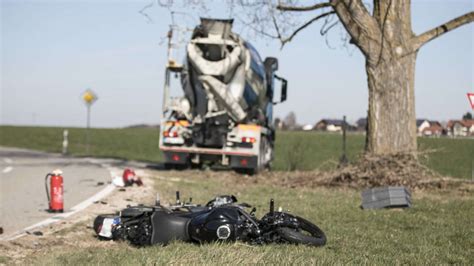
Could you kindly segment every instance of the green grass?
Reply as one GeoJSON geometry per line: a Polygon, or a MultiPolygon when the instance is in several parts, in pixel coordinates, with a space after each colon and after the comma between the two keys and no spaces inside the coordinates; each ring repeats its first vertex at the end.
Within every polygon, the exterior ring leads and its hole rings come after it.
{"type": "Polygon", "coordinates": [[[161,179],[155,181],[155,189],[160,192],[163,201],[170,201],[175,191],[179,189],[183,198],[191,196],[195,202],[205,202],[215,195],[232,193],[238,197],[240,201],[255,204],[258,209],[257,216],[261,217],[267,211],[269,198],[274,198],[277,206],[281,206],[295,214],[307,218],[321,227],[328,237],[328,244],[322,248],[288,245],[275,245],[251,246],[241,243],[217,243],[202,245],[179,242],[175,242],[165,247],[157,246],[142,248],[129,248],[126,243],[114,243],[106,249],[90,248],[77,250],[72,247],[59,251],[55,251],[43,258],[32,258],[32,262],[48,265],[53,264],[69,265],[102,264],[112,265],[147,264],[248,264],[253,263],[276,264],[357,264],[366,263],[383,265],[388,264],[458,264],[473,265],[474,227],[472,216],[474,212],[474,200],[473,196],[445,195],[439,197],[415,194],[414,206],[410,209],[400,210],[363,210],[359,209],[360,197],[358,191],[321,188],[311,190],[303,188],[289,189],[259,185],[250,181],[236,182],[224,177],[212,179],[202,177],[205,173],[183,173],[170,172],[162,174],[172,177],[181,176],[180,182],[175,177],[173,182],[161,179]]]}
{"type": "MultiPolygon", "coordinates": [[[[297,170],[312,170],[318,168],[330,168],[336,166],[341,155],[342,147],[342,136],[339,134],[335,134],[316,132],[284,132],[277,132],[275,151],[275,160],[273,166],[274,170],[291,170],[291,164],[295,164],[297,170]]],[[[349,159],[353,160],[363,151],[365,136],[358,134],[349,134],[347,137],[347,151],[349,159]]]]}
{"type": "Polygon", "coordinates": [[[461,139],[439,138],[419,138],[419,150],[435,150],[435,153],[430,154],[423,160],[426,165],[440,173],[440,174],[470,179],[474,179],[474,139],[461,139]]]}
{"type": "MultiPolygon", "coordinates": [[[[108,265],[127,264],[247,264],[254,263],[277,264],[306,264],[315,263],[340,264],[344,263],[399,264],[459,264],[474,265],[472,250],[474,246],[474,199],[471,188],[464,197],[455,192],[434,191],[430,192],[414,192],[413,207],[405,210],[360,210],[360,191],[344,189],[314,188],[283,188],[255,183],[252,178],[244,177],[240,179],[220,177],[209,178],[206,171],[180,172],[159,172],[159,176],[178,177],[173,179],[155,179],[155,188],[160,194],[163,202],[170,201],[176,190],[180,190],[183,198],[192,196],[194,202],[205,202],[215,195],[224,194],[234,194],[243,202],[254,204],[258,209],[257,216],[261,217],[268,208],[268,199],[274,198],[277,206],[313,221],[323,229],[328,237],[328,244],[321,248],[287,245],[248,246],[242,243],[217,243],[204,245],[176,242],[164,247],[133,248],[125,243],[113,243],[77,249],[75,242],[61,244],[61,248],[53,248],[48,252],[27,258],[25,264],[70,265],[104,264],[108,265]]],[[[274,170],[288,170],[293,166],[297,169],[306,170],[334,167],[340,155],[341,135],[310,132],[279,132],[277,138],[274,170]]],[[[95,156],[114,157],[155,162],[159,162],[162,158],[157,146],[158,131],[154,129],[92,129],[90,154],[95,156]]],[[[437,150],[422,160],[430,167],[443,174],[464,178],[471,178],[472,161],[474,157],[474,141],[467,139],[437,139],[419,138],[419,150],[437,150]]],[[[0,145],[56,152],[61,152],[62,128],[15,127],[1,126],[0,131],[0,145]]],[[[70,128],[70,152],[75,155],[86,155],[84,144],[85,129],[70,128]]],[[[363,135],[348,135],[348,153],[350,159],[354,159],[363,151],[364,139],[363,135]]],[[[77,240],[98,243],[89,232],[77,240]]],[[[0,257],[0,264],[9,262],[9,257],[0,257]]]]}
{"type": "MultiPolygon", "coordinates": [[[[273,164],[273,170],[297,170],[327,169],[335,167],[341,154],[341,135],[315,132],[278,132],[275,150],[275,160],[273,164]]],[[[158,129],[138,128],[135,129],[90,129],[91,138],[90,155],[104,157],[113,157],[154,162],[162,161],[162,155],[158,148],[158,129]]],[[[419,138],[419,150],[435,150],[422,160],[427,166],[444,175],[469,179],[472,178],[472,169],[474,162],[474,139],[424,138],[419,138]]],[[[0,145],[33,149],[51,152],[61,152],[63,128],[33,127],[22,127],[0,126],[0,145]]],[[[85,129],[77,128],[69,128],[69,152],[74,155],[86,155],[85,138],[85,129]]],[[[363,152],[364,142],[364,136],[359,134],[348,134],[347,147],[349,159],[354,159],[363,152]]]]}
{"type": "Polygon", "coordinates": [[[0,264],[7,264],[5,263],[9,262],[10,258],[5,256],[0,255],[0,264]]]}
{"type": "MultiPolygon", "coordinates": [[[[162,155],[158,149],[158,138],[159,134],[158,129],[144,128],[122,129],[94,129],[90,129],[90,146],[89,155],[100,157],[109,157],[148,161],[153,162],[158,162],[162,159],[162,155]]],[[[69,146],[68,150],[70,154],[80,156],[88,155],[86,151],[86,131],[84,128],[67,128],[45,127],[22,127],[0,126],[0,145],[4,146],[25,148],[58,153],[62,152],[63,130],[68,129],[69,133],[69,146]]]]}

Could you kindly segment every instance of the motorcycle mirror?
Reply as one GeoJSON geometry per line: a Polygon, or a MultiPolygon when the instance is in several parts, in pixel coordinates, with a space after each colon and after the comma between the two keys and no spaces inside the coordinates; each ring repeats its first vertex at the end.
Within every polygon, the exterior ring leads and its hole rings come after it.
{"type": "Polygon", "coordinates": [[[284,79],[282,81],[281,93],[281,97],[280,102],[282,102],[286,101],[287,97],[287,81],[288,80],[284,79]]]}
{"type": "Polygon", "coordinates": [[[176,204],[180,204],[180,192],[178,191],[176,191],[176,204]]]}
{"type": "Polygon", "coordinates": [[[287,91],[288,81],[284,78],[281,77],[277,75],[274,75],[274,76],[277,80],[281,81],[281,98],[279,102],[273,102],[273,104],[277,104],[286,101],[287,97],[287,91]]]}
{"type": "Polygon", "coordinates": [[[253,207],[250,213],[251,216],[253,216],[256,211],[256,209],[257,208],[253,207]]]}

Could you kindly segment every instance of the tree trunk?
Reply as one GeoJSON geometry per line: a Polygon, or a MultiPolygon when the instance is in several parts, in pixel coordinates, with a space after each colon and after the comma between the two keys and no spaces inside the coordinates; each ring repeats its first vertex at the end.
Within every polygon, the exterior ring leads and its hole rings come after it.
{"type": "Polygon", "coordinates": [[[382,60],[377,64],[371,64],[367,61],[366,70],[368,78],[369,96],[369,103],[367,137],[367,153],[377,155],[404,154],[416,152],[417,146],[417,136],[414,91],[414,79],[416,56],[416,52],[400,57],[391,57],[390,60],[382,60]]]}
{"type": "Polygon", "coordinates": [[[282,44],[289,41],[300,31],[315,21],[334,12],[337,16],[351,38],[350,42],[358,47],[366,59],[366,70],[368,78],[369,96],[369,104],[366,143],[366,151],[370,154],[382,156],[386,155],[407,154],[414,155],[416,160],[417,140],[417,135],[414,92],[414,82],[416,54],[422,45],[456,28],[474,21],[474,11],[469,12],[417,36],[412,30],[411,19],[411,0],[373,0],[373,13],[369,11],[362,0],[331,0],[306,6],[295,6],[283,4],[278,0],[277,9],[285,11],[310,11],[331,7],[332,11],[320,14],[297,29],[293,33],[289,38],[282,38],[274,16],[273,22],[282,44]]]}

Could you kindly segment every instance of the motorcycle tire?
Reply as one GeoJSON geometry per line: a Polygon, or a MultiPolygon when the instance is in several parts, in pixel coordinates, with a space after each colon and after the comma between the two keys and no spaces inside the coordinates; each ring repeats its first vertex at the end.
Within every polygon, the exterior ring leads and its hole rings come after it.
{"type": "Polygon", "coordinates": [[[297,216],[292,216],[297,219],[300,225],[301,226],[297,229],[286,227],[281,227],[277,229],[277,231],[281,238],[286,241],[293,244],[300,244],[312,246],[324,246],[326,243],[326,236],[324,232],[320,228],[314,224],[302,218],[297,216]]]}

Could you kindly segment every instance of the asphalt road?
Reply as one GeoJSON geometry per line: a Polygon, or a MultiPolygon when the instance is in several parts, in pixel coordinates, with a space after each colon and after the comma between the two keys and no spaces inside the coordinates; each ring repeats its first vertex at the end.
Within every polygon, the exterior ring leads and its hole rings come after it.
{"type": "Polygon", "coordinates": [[[0,205],[0,227],[3,227],[3,233],[0,237],[5,237],[55,215],[47,212],[48,205],[45,188],[45,175],[57,168],[63,170],[64,184],[64,211],[66,212],[72,207],[90,197],[104,188],[111,179],[109,170],[100,165],[95,159],[77,158],[20,149],[0,147],[0,186],[1,190],[0,205]]]}

